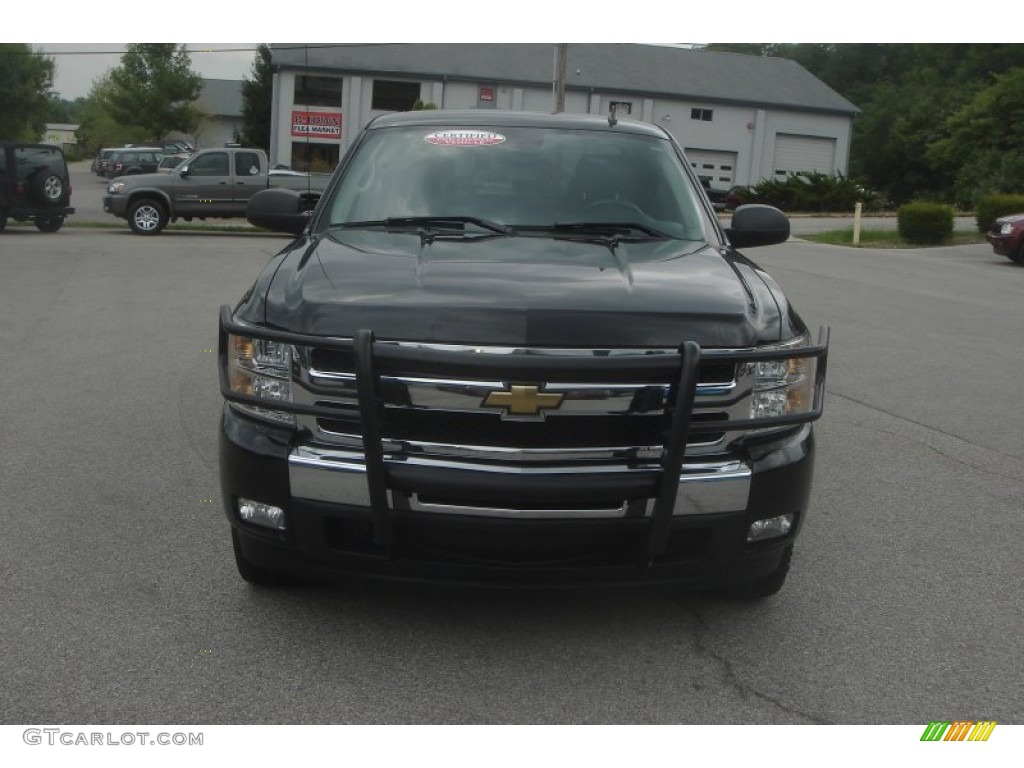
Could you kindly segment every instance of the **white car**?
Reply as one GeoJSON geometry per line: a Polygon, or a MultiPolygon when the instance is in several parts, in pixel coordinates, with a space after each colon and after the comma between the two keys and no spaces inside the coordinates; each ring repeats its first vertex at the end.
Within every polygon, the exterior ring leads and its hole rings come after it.
{"type": "Polygon", "coordinates": [[[190,157],[190,154],[180,153],[166,156],[162,159],[158,166],[157,171],[163,173],[170,173],[182,163],[190,157]]]}

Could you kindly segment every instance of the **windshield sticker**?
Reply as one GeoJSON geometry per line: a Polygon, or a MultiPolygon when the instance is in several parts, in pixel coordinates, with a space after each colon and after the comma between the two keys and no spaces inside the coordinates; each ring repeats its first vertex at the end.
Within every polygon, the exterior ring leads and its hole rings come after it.
{"type": "Polygon", "coordinates": [[[443,146],[487,146],[500,144],[506,141],[506,137],[500,134],[483,130],[455,129],[434,132],[427,135],[424,140],[431,144],[443,146]]]}

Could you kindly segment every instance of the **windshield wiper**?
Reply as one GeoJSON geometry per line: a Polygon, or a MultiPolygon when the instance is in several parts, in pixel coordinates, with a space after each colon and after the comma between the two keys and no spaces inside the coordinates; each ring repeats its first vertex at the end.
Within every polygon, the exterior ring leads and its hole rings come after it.
{"type": "Polygon", "coordinates": [[[633,222],[584,222],[556,223],[540,226],[519,227],[519,231],[538,231],[572,235],[589,235],[616,240],[629,239],[636,239],[639,232],[642,236],[638,239],[675,239],[670,235],[649,225],[633,222]]]}
{"type": "Polygon", "coordinates": [[[561,223],[555,222],[550,229],[556,232],[598,232],[603,233],[607,232],[625,236],[633,232],[640,232],[651,237],[666,239],[671,239],[670,235],[658,229],[645,224],[633,222],[581,222],[561,223]]]}
{"type": "Polygon", "coordinates": [[[413,216],[411,217],[390,217],[385,219],[368,221],[346,222],[334,225],[334,227],[343,229],[381,227],[386,228],[404,228],[417,227],[436,235],[447,234],[443,229],[454,229],[456,225],[464,225],[458,233],[463,234],[465,225],[470,224],[493,233],[512,237],[516,232],[512,227],[483,218],[470,216],[413,216]]]}

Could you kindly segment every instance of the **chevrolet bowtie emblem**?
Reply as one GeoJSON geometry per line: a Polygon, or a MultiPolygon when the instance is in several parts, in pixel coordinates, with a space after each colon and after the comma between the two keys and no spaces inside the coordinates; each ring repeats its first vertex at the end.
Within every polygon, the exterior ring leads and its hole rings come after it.
{"type": "Polygon", "coordinates": [[[506,409],[506,413],[510,415],[528,415],[532,416],[543,415],[541,410],[558,408],[564,399],[564,395],[560,394],[541,392],[537,386],[531,385],[511,385],[507,391],[492,391],[483,402],[484,407],[497,407],[506,409]]]}

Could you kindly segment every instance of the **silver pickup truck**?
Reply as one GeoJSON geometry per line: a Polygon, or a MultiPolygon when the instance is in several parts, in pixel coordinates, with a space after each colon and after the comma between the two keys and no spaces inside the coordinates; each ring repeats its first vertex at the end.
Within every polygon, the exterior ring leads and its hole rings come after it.
{"type": "Polygon", "coordinates": [[[159,234],[169,222],[179,220],[245,217],[248,200],[258,191],[274,187],[289,189],[299,192],[304,207],[310,211],[314,208],[330,178],[329,174],[276,173],[269,170],[266,154],[260,149],[231,147],[199,151],[170,173],[155,173],[118,177],[111,181],[103,201],[105,211],[128,221],[133,231],[141,235],[159,234]]]}

